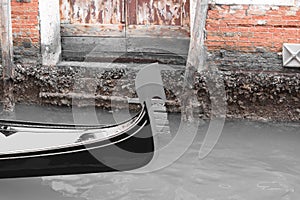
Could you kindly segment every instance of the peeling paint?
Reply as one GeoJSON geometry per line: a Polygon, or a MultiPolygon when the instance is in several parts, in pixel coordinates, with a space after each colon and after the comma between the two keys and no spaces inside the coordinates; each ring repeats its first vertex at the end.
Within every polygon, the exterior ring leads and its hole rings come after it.
{"type": "Polygon", "coordinates": [[[121,4],[119,0],[78,0],[80,1],[72,0],[60,0],[60,8],[61,18],[62,22],[73,24],[117,24],[121,23],[121,18],[123,9],[121,4]]]}
{"type": "Polygon", "coordinates": [[[133,37],[137,35],[139,36],[154,37],[171,37],[175,38],[182,37],[189,37],[190,33],[190,0],[60,0],[61,28],[61,36],[83,36],[106,37],[133,37]]]}
{"type": "Polygon", "coordinates": [[[185,26],[189,26],[190,16],[189,12],[190,8],[189,4],[189,0],[137,0],[137,25],[162,25],[185,26]]]}
{"type": "Polygon", "coordinates": [[[79,24],[118,24],[122,22],[122,16],[125,9],[124,6],[128,5],[128,11],[136,11],[136,13],[128,13],[130,17],[135,17],[134,23],[129,24],[144,25],[162,25],[185,26],[189,26],[190,20],[190,4],[189,0],[135,0],[133,4],[129,1],[123,4],[122,0],[79,0],[60,0],[60,11],[62,23],[79,24]]]}

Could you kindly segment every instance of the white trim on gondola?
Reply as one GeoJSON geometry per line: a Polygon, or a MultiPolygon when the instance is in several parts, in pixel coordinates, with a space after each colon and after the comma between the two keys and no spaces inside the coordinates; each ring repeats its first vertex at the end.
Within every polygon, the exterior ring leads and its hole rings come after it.
{"type": "MultiPolygon", "coordinates": [[[[0,155],[3,156],[8,156],[13,154],[30,153],[45,151],[55,150],[72,147],[76,147],[84,145],[90,145],[99,142],[105,141],[121,135],[125,133],[129,130],[133,128],[145,115],[145,110],[144,106],[138,116],[136,116],[134,122],[133,119],[127,121],[122,124],[116,125],[112,127],[102,128],[90,130],[86,130],[82,132],[83,134],[90,133],[97,133],[97,131],[101,131],[106,130],[106,131],[112,128],[115,128],[121,125],[122,126],[128,124],[126,123],[130,124],[124,129],[117,132],[114,132],[106,137],[98,138],[91,140],[74,143],[63,145],[53,146],[45,148],[40,148],[28,150],[29,149],[23,150],[12,151],[5,153],[1,153],[0,155]]],[[[131,137],[144,127],[147,121],[143,123],[143,124],[140,128],[128,137],[124,138],[127,139],[131,137]]],[[[99,148],[113,144],[115,144],[119,142],[124,141],[124,139],[121,140],[116,142],[103,145],[102,146],[96,147],[90,149],[99,148]]],[[[0,158],[0,160],[3,160],[15,158],[20,158],[18,157],[2,157],[4,158],[0,158]]],[[[42,155],[28,156],[24,156],[27,157],[37,157],[41,156],[48,155],[48,154],[40,154],[42,155]]],[[[37,128],[36,131],[39,132],[44,132],[44,129],[40,128],[37,128]]],[[[58,152],[60,153],[49,154],[50,155],[63,154],[67,152],[58,152]]],[[[67,130],[65,129],[55,129],[55,133],[59,132],[61,130],[67,130]]],[[[27,128],[26,127],[26,132],[29,132],[30,128],[27,128]]],[[[83,149],[79,151],[85,151],[88,149],[83,149]]],[[[83,130],[79,130],[77,131],[81,131],[83,130]]],[[[78,151],[73,151],[76,152],[78,151]]],[[[72,153],[74,152],[69,152],[72,153]]]]}
{"type": "MultiPolygon", "coordinates": [[[[116,144],[120,142],[124,141],[132,137],[136,134],[142,129],[144,128],[144,127],[147,123],[147,121],[145,121],[141,127],[132,134],[127,137],[124,138],[115,142],[113,142],[103,145],[95,147],[92,147],[84,149],[74,150],[66,152],[49,153],[36,155],[20,156],[9,157],[1,158],[0,159],[1,160],[17,159],[24,158],[28,158],[41,157],[55,155],[67,154],[79,152],[83,151],[87,151],[99,148],[101,148],[115,144],[116,144]]],[[[91,143],[96,143],[96,141],[95,141],[91,143]]],[[[82,145],[81,143],[80,145],[82,145]]],[[[86,145],[85,143],[84,145],[86,145]]],[[[131,153],[133,153],[132,151],[131,153]]]]}

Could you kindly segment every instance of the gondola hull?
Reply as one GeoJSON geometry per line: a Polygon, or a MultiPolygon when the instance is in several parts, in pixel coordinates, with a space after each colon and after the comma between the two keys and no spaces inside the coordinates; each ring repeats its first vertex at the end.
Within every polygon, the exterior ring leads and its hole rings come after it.
{"type": "Polygon", "coordinates": [[[154,144],[152,131],[148,114],[145,109],[142,116],[133,127],[123,133],[105,140],[101,140],[92,142],[82,142],[64,147],[47,149],[43,150],[14,153],[12,154],[4,154],[0,155],[0,178],[34,177],[39,176],[62,175],[106,172],[133,170],[144,166],[151,161],[154,153],[154,144]]]}

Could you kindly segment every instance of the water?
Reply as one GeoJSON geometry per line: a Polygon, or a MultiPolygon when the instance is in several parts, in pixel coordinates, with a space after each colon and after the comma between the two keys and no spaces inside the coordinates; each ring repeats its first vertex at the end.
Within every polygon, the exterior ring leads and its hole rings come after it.
{"type": "MultiPolygon", "coordinates": [[[[252,200],[297,200],[300,196],[300,124],[294,123],[265,123],[234,120],[227,120],[220,139],[218,143],[210,155],[202,160],[198,160],[198,152],[206,130],[208,122],[199,127],[198,136],[185,154],[170,166],[156,172],[144,174],[120,173],[106,173],[64,176],[46,177],[23,179],[0,180],[0,199],[9,200],[33,200],[37,199],[66,200],[142,200],[252,200]]],[[[35,119],[39,121],[72,122],[72,115],[69,108],[17,106],[17,119],[35,119]]],[[[98,112],[100,121],[110,123],[113,117],[110,112],[98,112]]],[[[175,129],[179,122],[180,116],[174,113],[170,118],[171,126],[175,129]]]]}

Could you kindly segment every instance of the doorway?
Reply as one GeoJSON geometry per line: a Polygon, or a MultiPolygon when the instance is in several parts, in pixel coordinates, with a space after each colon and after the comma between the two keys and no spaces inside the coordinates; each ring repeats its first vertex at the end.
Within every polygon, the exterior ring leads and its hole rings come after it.
{"type": "Polygon", "coordinates": [[[85,61],[98,62],[119,60],[120,61],[139,61],[143,62],[156,60],[165,63],[184,63],[188,53],[190,30],[190,4],[189,0],[91,0],[60,0],[60,12],[62,47],[62,58],[66,61],[85,61]]]}

